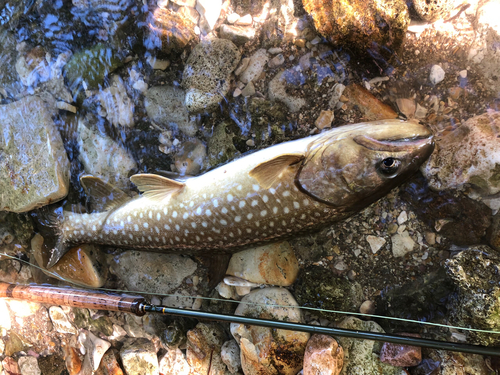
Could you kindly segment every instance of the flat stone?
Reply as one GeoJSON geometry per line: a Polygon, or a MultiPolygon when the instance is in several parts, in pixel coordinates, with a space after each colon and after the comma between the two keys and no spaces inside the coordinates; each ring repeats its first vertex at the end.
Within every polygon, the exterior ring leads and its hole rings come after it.
{"type": "Polygon", "coordinates": [[[445,76],[445,72],[440,65],[433,65],[431,68],[429,76],[429,81],[430,79],[431,84],[435,85],[439,83],[444,80],[445,76]]]}
{"type": "Polygon", "coordinates": [[[243,88],[245,89],[241,90],[241,95],[245,96],[243,97],[248,97],[254,95],[256,91],[253,83],[251,82],[250,82],[243,88]]]}
{"type": "Polygon", "coordinates": [[[315,125],[318,129],[322,130],[322,129],[331,127],[331,125],[334,119],[334,112],[330,110],[321,110],[320,114],[316,120],[315,121],[315,125]]]}
{"type": "Polygon", "coordinates": [[[90,367],[92,371],[96,371],[99,367],[101,360],[106,352],[111,346],[109,342],[99,338],[89,331],[82,331],[79,337],[79,341],[82,343],[86,350],[86,354],[84,360],[83,367],[86,368],[90,367]]]}
{"type": "Polygon", "coordinates": [[[307,344],[304,356],[304,364],[303,371],[304,375],[339,375],[342,369],[344,360],[344,352],[335,339],[329,336],[320,334],[313,334],[310,338],[307,344]]]}
{"type": "Polygon", "coordinates": [[[349,101],[349,105],[356,105],[363,114],[365,119],[371,121],[389,119],[394,119],[398,117],[398,114],[388,105],[380,101],[367,90],[359,85],[353,83],[345,87],[343,94],[349,101]]]}
{"type": "Polygon", "coordinates": [[[0,169],[0,211],[25,212],[63,199],[68,194],[70,166],[61,138],[52,118],[56,113],[56,109],[50,107],[38,97],[28,96],[16,102],[0,106],[0,169]]]}
{"type": "Polygon", "coordinates": [[[169,293],[180,285],[184,279],[194,273],[197,267],[196,263],[189,258],[180,256],[175,254],[167,254],[138,251],[127,251],[115,257],[117,258],[110,268],[112,273],[116,275],[126,286],[128,290],[135,291],[157,293],[169,293]]]}
{"type": "Polygon", "coordinates": [[[386,240],[384,238],[371,235],[367,235],[366,239],[370,246],[373,254],[377,253],[380,249],[386,242],[386,240]]]}
{"type": "Polygon", "coordinates": [[[279,101],[285,104],[292,113],[298,112],[306,103],[306,102],[303,98],[294,96],[288,94],[286,90],[287,81],[284,75],[285,71],[281,71],[273,78],[269,84],[268,90],[269,98],[273,101],[279,101]]]}
{"type": "Polygon", "coordinates": [[[160,359],[159,366],[159,370],[160,374],[167,375],[189,375],[191,370],[183,352],[178,348],[173,349],[169,349],[165,355],[160,359]]]}
{"type": "Polygon", "coordinates": [[[297,277],[299,269],[298,262],[294,252],[289,243],[287,241],[258,247],[239,252],[233,255],[230,261],[226,274],[230,275],[259,284],[268,284],[282,286],[289,286],[293,284],[297,277]]]}
{"type": "Polygon", "coordinates": [[[416,244],[407,231],[402,231],[404,232],[395,234],[391,237],[392,243],[392,250],[394,257],[403,257],[408,253],[413,251],[416,244]]]}
{"type": "Polygon", "coordinates": [[[102,115],[106,117],[109,122],[115,126],[132,127],[135,125],[134,120],[134,105],[132,101],[128,96],[124,85],[120,77],[115,74],[111,79],[111,86],[103,90],[100,90],[97,96],[101,103],[101,107],[103,111],[102,115]]]}
{"type": "Polygon", "coordinates": [[[266,64],[269,60],[269,55],[265,49],[259,49],[251,56],[248,65],[244,71],[240,74],[239,78],[243,83],[247,83],[253,81],[259,77],[263,71],[266,64]]]}
{"type": "Polygon", "coordinates": [[[159,366],[155,346],[150,340],[143,338],[139,338],[137,339],[128,339],[120,350],[120,355],[124,369],[127,375],[159,375],[159,366]]]}
{"type": "Polygon", "coordinates": [[[20,370],[22,375],[41,375],[41,371],[38,365],[38,362],[36,357],[32,356],[24,356],[19,358],[18,363],[20,370]]]}
{"type": "Polygon", "coordinates": [[[254,39],[256,31],[253,27],[249,26],[245,26],[227,25],[225,24],[220,26],[220,38],[227,39],[231,41],[237,45],[243,45],[249,41],[254,39]]]}

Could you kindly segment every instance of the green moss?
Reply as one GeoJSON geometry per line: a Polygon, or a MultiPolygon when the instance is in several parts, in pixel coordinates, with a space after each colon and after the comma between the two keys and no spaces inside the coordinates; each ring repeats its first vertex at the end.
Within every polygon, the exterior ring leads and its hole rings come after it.
{"type": "Polygon", "coordinates": [[[230,125],[224,122],[215,127],[213,133],[211,137],[208,141],[208,155],[209,165],[213,167],[231,160],[237,155],[237,151],[233,143],[234,134],[230,133],[225,129],[230,125]]]}

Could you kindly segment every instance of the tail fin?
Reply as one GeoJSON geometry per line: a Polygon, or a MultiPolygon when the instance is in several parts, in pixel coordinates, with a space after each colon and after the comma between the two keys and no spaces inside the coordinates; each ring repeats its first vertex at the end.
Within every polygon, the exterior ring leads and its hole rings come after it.
{"type": "Polygon", "coordinates": [[[66,243],[62,230],[62,222],[64,218],[63,207],[59,206],[55,207],[53,205],[49,206],[45,206],[32,212],[31,215],[35,222],[39,232],[47,242],[51,244],[51,253],[50,258],[45,268],[49,268],[56,264],[64,254],[68,251],[69,247],[66,243]]]}

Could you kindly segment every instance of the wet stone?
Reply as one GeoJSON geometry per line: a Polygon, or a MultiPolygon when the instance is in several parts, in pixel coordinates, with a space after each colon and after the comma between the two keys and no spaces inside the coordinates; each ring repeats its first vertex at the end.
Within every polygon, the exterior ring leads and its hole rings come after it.
{"type": "Polygon", "coordinates": [[[77,332],[76,328],[71,324],[68,318],[60,306],[51,306],[49,309],[49,314],[55,330],[61,333],[67,333],[76,334],[77,332]]]}
{"type": "MultiPolygon", "coordinates": [[[[380,358],[381,362],[385,362],[394,366],[403,367],[408,367],[417,366],[421,362],[422,358],[422,351],[420,347],[411,346],[407,345],[402,345],[390,343],[386,343],[383,344],[380,354],[380,358]]],[[[403,336],[420,337],[420,335],[416,334],[400,334],[403,336]]]]}
{"type": "Polygon", "coordinates": [[[2,146],[0,150],[0,190],[2,194],[0,200],[0,210],[19,212],[25,212],[57,201],[67,196],[69,185],[69,162],[60,136],[57,131],[52,117],[56,112],[37,97],[31,96],[10,104],[0,106],[0,116],[2,120],[0,127],[0,132],[3,136],[2,146]]]}
{"type": "Polygon", "coordinates": [[[197,268],[197,264],[189,258],[174,254],[165,254],[149,252],[133,251],[127,251],[117,256],[116,260],[110,267],[112,273],[116,275],[126,285],[128,290],[135,291],[157,293],[169,293],[181,285],[182,281],[187,277],[193,274],[197,268]]]}
{"type": "Polygon", "coordinates": [[[263,71],[266,64],[269,60],[269,55],[265,49],[259,49],[250,56],[248,63],[245,69],[239,74],[239,78],[243,83],[247,83],[254,80],[258,79],[263,71]]]}
{"type": "Polygon", "coordinates": [[[196,327],[187,333],[187,344],[186,359],[191,368],[192,373],[203,374],[224,375],[226,371],[226,366],[222,360],[221,355],[221,348],[226,336],[222,328],[216,323],[198,323],[196,327]]]}
{"type": "Polygon", "coordinates": [[[214,39],[200,42],[192,51],[187,61],[184,69],[182,85],[186,92],[185,105],[190,113],[198,113],[204,111],[209,111],[215,108],[228,92],[230,80],[229,76],[239,63],[241,56],[239,50],[231,41],[223,39],[214,39]]]}
{"type": "Polygon", "coordinates": [[[190,118],[188,111],[184,105],[185,97],[185,92],[181,88],[170,86],[156,86],[151,88],[146,92],[145,105],[147,113],[151,120],[161,126],[174,131],[178,129],[183,133],[189,136],[194,136],[198,128],[196,122],[190,118]]]}
{"type": "Polygon", "coordinates": [[[313,334],[307,344],[304,357],[304,366],[303,371],[304,375],[339,375],[342,369],[344,360],[344,353],[342,347],[340,347],[336,340],[327,335],[313,334]]]}
{"type": "Polygon", "coordinates": [[[240,351],[237,343],[234,339],[229,341],[226,341],[223,345],[221,349],[221,355],[222,361],[226,364],[227,368],[232,374],[236,374],[241,367],[240,351]]]}
{"type": "Polygon", "coordinates": [[[18,364],[22,375],[42,375],[41,372],[40,367],[39,369],[37,358],[36,358],[32,356],[23,356],[18,359],[18,364]]]}
{"type": "Polygon", "coordinates": [[[294,113],[299,111],[302,107],[306,105],[305,99],[295,96],[288,94],[286,89],[287,87],[287,78],[286,71],[281,71],[273,78],[269,84],[268,90],[269,98],[273,101],[279,101],[285,104],[288,108],[290,112],[294,113]]]}
{"type": "Polygon", "coordinates": [[[392,252],[395,257],[402,257],[409,253],[413,251],[417,245],[410,235],[406,230],[401,233],[397,233],[393,235],[391,239],[392,243],[392,252]]]}
{"type": "Polygon", "coordinates": [[[159,370],[160,374],[167,375],[189,375],[191,370],[183,352],[178,348],[173,349],[169,349],[165,355],[160,359],[159,366],[159,370]]]}
{"type": "Polygon", "coordinates": [[[431,68],[429,77],[429,81],[430,81],[432,85],[436,85],[445,79],[445,72],[440,65],[433,65],[431,68]]]}
{"type": "Polygon", "coordinates": [[[366,120],[372,121],[397,118],[398,116],[396,112],[388,105],[380,101],[367,90],[354,82],[343,89],[343,94],[349,101],[348,105],[356,106],[361,112],[366,120]]]}
{"type": "Polygon", "coordinates": [[[111,343],[99,338],[92,333],[87,331],[81,331],[78,340],[85,348],[85,352],[86,352],[83,363],[83,369],[89,369],[92,371],[96,371],[100,364],[102,358],[106,352],[111,346],[111,343]]]}
{"type": "Polygon", "coordinates": [[[159,375],[159,368],[158,361],[154,344],[150,340],[143,338],[136,339],[128,339],[120,350],[120,356],[125,371],[127,375],[159,375]]]}
{"type": "Polygon", "coordinates": [[[105,353],[102,359],[99,367],[96,373],[100,375],[99,372],[105,375],[122,375],[124,374],[117,359],[117,354],[118,356],[117,350],[112,348],[105,353]]]}
{"type": "Polygon", "coordinates": [[[226,39],[231,41],[237,45],[242,45],[251,40],[255,38],[255,30],[252,26],[225,25],[220,26],[220,36],[222,39],[226,39]]]}

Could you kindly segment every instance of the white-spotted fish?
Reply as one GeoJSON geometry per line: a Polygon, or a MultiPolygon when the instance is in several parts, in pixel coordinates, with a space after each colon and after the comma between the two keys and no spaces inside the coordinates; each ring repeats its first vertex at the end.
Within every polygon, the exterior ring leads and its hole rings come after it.
{"type": "Polygon", "coordinates": [[[82,177],[82,183],[90,195],[109,198],[104,212],[85,214],[65,212],[57,223],[60,237],[47,267],[56,263],[71,244],[92,243],[128,248],[178,251],[190,254],[231,253],[249,245],[256,245],[319,229],[330,223],[344,219],[380,198],[413,174],[432,152],[434,147],[432,135],[425,126],[398,120],[383,120],[340,127],[309,137],[276,145],[243,157],[199,176],[179,181],[152,174],[132,175],[131,180],[143,194],[133,199],[117,189],[93,177],[82,177]]]}

